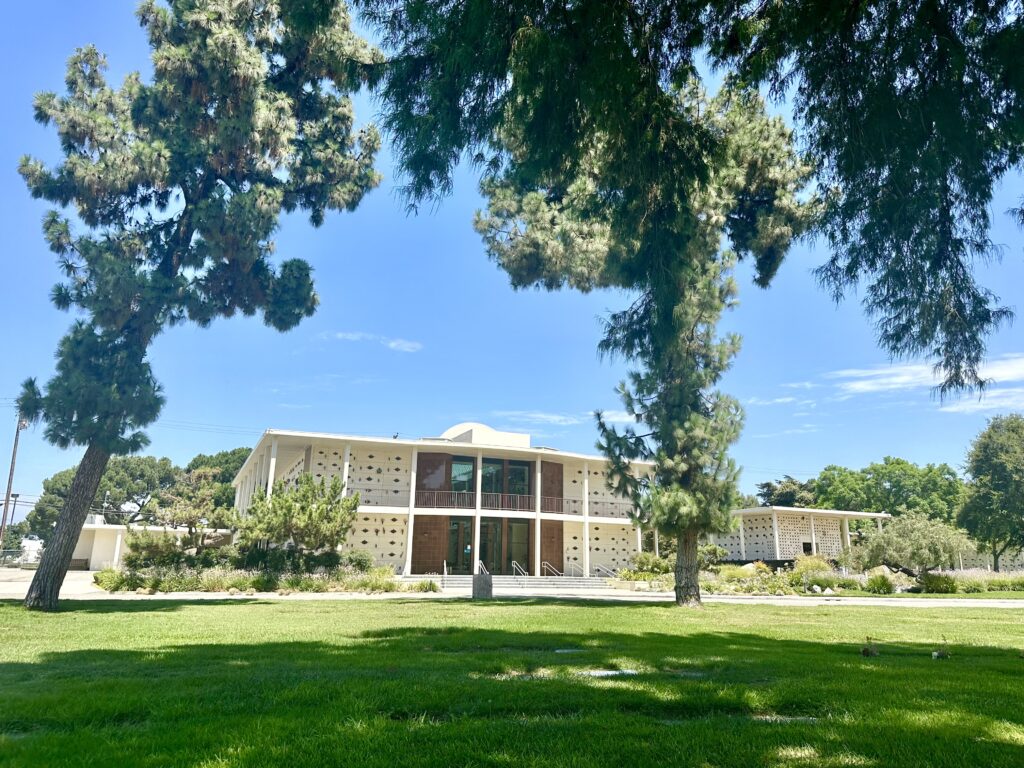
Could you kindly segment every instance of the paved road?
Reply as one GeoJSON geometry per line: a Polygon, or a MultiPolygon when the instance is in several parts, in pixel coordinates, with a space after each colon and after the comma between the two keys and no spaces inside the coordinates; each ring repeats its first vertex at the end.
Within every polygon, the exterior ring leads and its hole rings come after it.
{"type": "MultiPolygon", "coordinates": [[[[932,598],[908,598],[801,596],[768,597],[748,596],[720,596],[706,595],[703,600],[708,603],[763,604],[794,606],[884,606],[906,608],[1002,608],[1024,611],[1024,599],[932,598]]],[[[246,599],[245,594],[232,598],[224,593],[186,592],[146,596],[133,593],[107,593],[94,585],[91,572],[72,571],[67,574],[61,593],[61,598],[77,600],[203,600],[246,599]]],[[[669,593],[640,593],[614,589],[588,589],[576,590],[509,588],[496,590],[495,597],[544,597],[628,602],[667,603],[673,599],[669,593]]],[[[259,593],[253,597],[260,599],[288,600],[440,599],[469,597],[469,589],[449,589],[442,593],[425,593],[407,592],[366,595],[357,593],[294,593],[285,597],[274,593],[259,593]]],[[[14,569],[0,569],[0,599],[23,599],[34,572],[14,569]]]]}

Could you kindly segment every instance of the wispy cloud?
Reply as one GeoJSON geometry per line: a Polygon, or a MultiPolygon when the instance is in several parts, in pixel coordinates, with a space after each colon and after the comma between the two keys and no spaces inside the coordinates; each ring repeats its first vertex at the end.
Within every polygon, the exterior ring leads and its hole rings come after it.
{"type": "Polygon", "coordinates": [[[786,436],[814,433],[820,431],[819,425],[807,423],[775,432],[752,435],[753,438],[758,439],[772,438],[786,436]]]}
{"type": "Polygon", "coordinates": [[[511,422],[519,424],[558,426],[569,426],[581,424],[589,419],[589,414],[572,414],[522,410],[504,410],[491,412],[493,416],[506,419],[511,422]]]}
{"type": "Polygon", "coordinates": [[[419,352],[424,346],[419,342],[398,338],[386,340],[385,344],[391,350],[403,352],[419,352]]]}
{"type": "Polygon", "coordinates": [[[322,338],[351,342],[373,342],[378,343],[393,351],[410,353],[419,351],[423,349],[423,344],[419,342],[400,338],[393,338],[361,331],[340,331],[338,332],[322,334],[322,338]]]}
{"type": "MultiPolygon", "coordinates": [[[[855,395],[932,388],[941,381],[929,364],[910,363],[898,365],[843,369],[826,373],[824,377],[835,382],[840,395],[855,395]]],[[[982,378],[1000,384],[1024,381],[1024,354],[1005,354],[982,365],[978,371],[982,378]]]]}
{"type": "Polygon", "coordinates": [[[1018,387],[991,389],[986,391],[982,397],[965,398],[955,402],[947,402],[940,407],[939,411],[958,413],[973,413],[989,411],[1001,411],[1024,410],[1024,388],[1018,387]]]}
{"type": "Polygon", "coordinates": [[[636,418],[624,410],[604,410],[602,414],[605,422],[609,424],[636,424],[636,418]]]}
{"type": "Polygon", "coordinates": [[[772,398],[767,399],[755,396],[748,399],[747,404],[756,406],[789,404],[797,402],[797,398],[792,396],[788,396],[772,398]]]}
{"type": "Polygon", "coordinates": [[[804,390],[816,388],[822,385],[811,381],[810,381],[800,381],[781,384],[784,388],[797,389],[804,389],[804,390]]]}

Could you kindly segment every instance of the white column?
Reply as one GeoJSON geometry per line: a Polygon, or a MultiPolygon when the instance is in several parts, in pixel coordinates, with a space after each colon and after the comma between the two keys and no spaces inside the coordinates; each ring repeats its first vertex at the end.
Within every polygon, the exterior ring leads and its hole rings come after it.
{"type": "Polygon", "coordinates": [[[349,495],[349,488],[348,484],[350,468],[351,444],[346,444],[343,455],[342,476],[341,480],[345,495],[349,495]]]}
{"type": "Polygon", "coordinates": [[[851,546],[849,526],[849,519],[844,517],[842,520],[842,531],[844,547],[849,550],[851,546]]]}
{"type": "Polygon", "coordinates": [[[812,555],[817,555],[817,547],[815,525],[815,519],[813,515],[809,516],[810,523],[811,541],[812,551],[812,555]]]}
{"type": "Polygon", "coordinates": [[[112,566],[116,568],[120,565],[120,557],[122,542],[122,532],[119,531],[116,536],[112,566]]]}
{"type": "Polygon", "coordinates": [[[261,452],[256,462],[254,481],[253,496],[261,487],[263,483],[263,469],[265,454],[265,452],[261,452]]]}
{"type": "Polygon", "coordinates": [[[240,480],[238,484],[235,488],[234,503],[234,508],[236,511],[240,510],[240,502],[242,494],[242,487],[244,481],[240,480]]]}
{"type": "Polygon", "coordinates": [[[774,548],[775,560],[777,561],[781,559],[780,554],[779,531],[778,526],[778,518],[777,513],[773,508],[772,513],[772,523],[774,543],[774,548]]]}
{"type": "Polygon", "coordinates": [[[541,467],[541,460],[538,456],[536,460],[535,479],[535,539],[536,545],[535,576],[541,576],[541,484],[542,480],[541,467]]]}
{"type": "Polygon", "coordinates": [[[637,552],[638,554],[642,552],[642,531],[638,523],[636,526],[636,534],[637,552]]]}
{"type": "Polygon", "coordinates": [[[266,485],[266,494],[268,499],[272,498],[274,482],[275,480],[278,451],[278,438],[272,438],[268,467],[266,485]]]}
{"type": "Polygon", "coordinates": [[[583,568],[585,577],[590,577],[591,573],[590,562],[589,496],[589,464],[584,462],[582,493],[583,491],[583,503],[582,507],[583,515],[583,568]]]}
{"type": "Polygon", "coordinates": [[[739,517],[739,527],[740,551],[741,559],[746,561],[746,552],[744,530],[744,518],[741,514],[739,517]]]}
{"type": "Polygon", "coordinates": [[[658,530],[654,528],[653,535],[654,549],[654,553],[656,557],[660,557],[659,536],[658,530]]]}
{"type": "Polygon", "coordinates": [[[408,507],[407,532],[407,538],[405,558],[405,562],[402,575],[407,576],[411,573],[413,541],[415,494],[417,470],[418,449],[414,447],[412,452],[412,456],[410,474],[410,489],[408,507]]]}
{"type": "Polygon", "coordinates": [[[480,563],[480,545],[481,525],[482,503],[482,464],[483,456],[482,451],[478,451],[476,459],[475,486],[475,506],[473,540],[473,573],[478,575],[480,563]]]}
{"type": "Polygon", "coordinates": [[[880,518],[876,518],[876,523],[878,532],[882,532],[882,519],[880,518]]]}

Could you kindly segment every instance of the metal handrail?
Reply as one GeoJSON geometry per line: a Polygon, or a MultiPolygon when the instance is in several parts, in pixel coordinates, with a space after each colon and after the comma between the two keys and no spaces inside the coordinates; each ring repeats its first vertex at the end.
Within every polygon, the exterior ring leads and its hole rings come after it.
{"type": "Polygon", "coordinates": [[[497,510],[520,511],[534,511],[535,505],[535,496],[531,495],[484,492],[481,495],[481,505],[482,509],[497,510]]]}
{"type": "Polygon", "coordinates": [[[560,577],[564,575],[562,572],[555,568],[547,561],[542,561],[541,566],[542,576],[545,570],[549,571],[556,576],[560,577]]]}
{"type": "Polygon", "coordinates": [[[600,564],[593,567],[593,570],[599,574],[603,574],[607,578],[617,578],[617,572],[614,571],[606,566],[600,564]]]}
{"type": "Polygon", "coordinates": [[[511,564],[513,574],[520,586],[524,586],[524,582],[518,580],[520,579],[529,577],[529,572],[516,561],[512,559],[511,564]]]}
{"type": "Polygon", "coordinates": [[[579,576],[585,576],[582,566],[577,562],[570,562],[566,568],[566,575],[575,575],[570,572],[574,569],[579,569],[579,576]]]}
{"type": "Polygon", "coordinates": [[[443,569],[441,583],[441,588],[444,589],[446,588],[446,582],[448,574],[447,561],[443,559],[443,569]]]}
{"type": "Polygon", "coordinates": [[[478,566],[481,571],[485,574],[490,575],[488,570],[482,560],[478,560],[478,566]]]}

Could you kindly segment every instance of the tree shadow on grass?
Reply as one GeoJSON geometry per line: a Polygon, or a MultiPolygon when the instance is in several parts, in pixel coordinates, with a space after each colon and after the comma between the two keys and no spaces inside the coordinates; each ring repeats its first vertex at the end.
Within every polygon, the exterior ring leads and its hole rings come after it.
{"type": "Polygon", "coordinates": [[[640,764],[714,766],[1020,766],[1024,741],[1022,665],[1016,650],[988,647],[954,648],[951,660],[933,662],[928,646],[909,644],[887,647],[879,657],[862,658],[858,645],[770,639],[750,633],[645,634],[508,631],[456,626],[436,628],[402,626],[339,637],[337,642],[259,642],[256,627],[253,643],[200,643],[137,651],[94,649],[42,654],[38,661],[0,664],[0,764],[23,766],[89,765],[302,766],[623,766],[640,764]]]}

